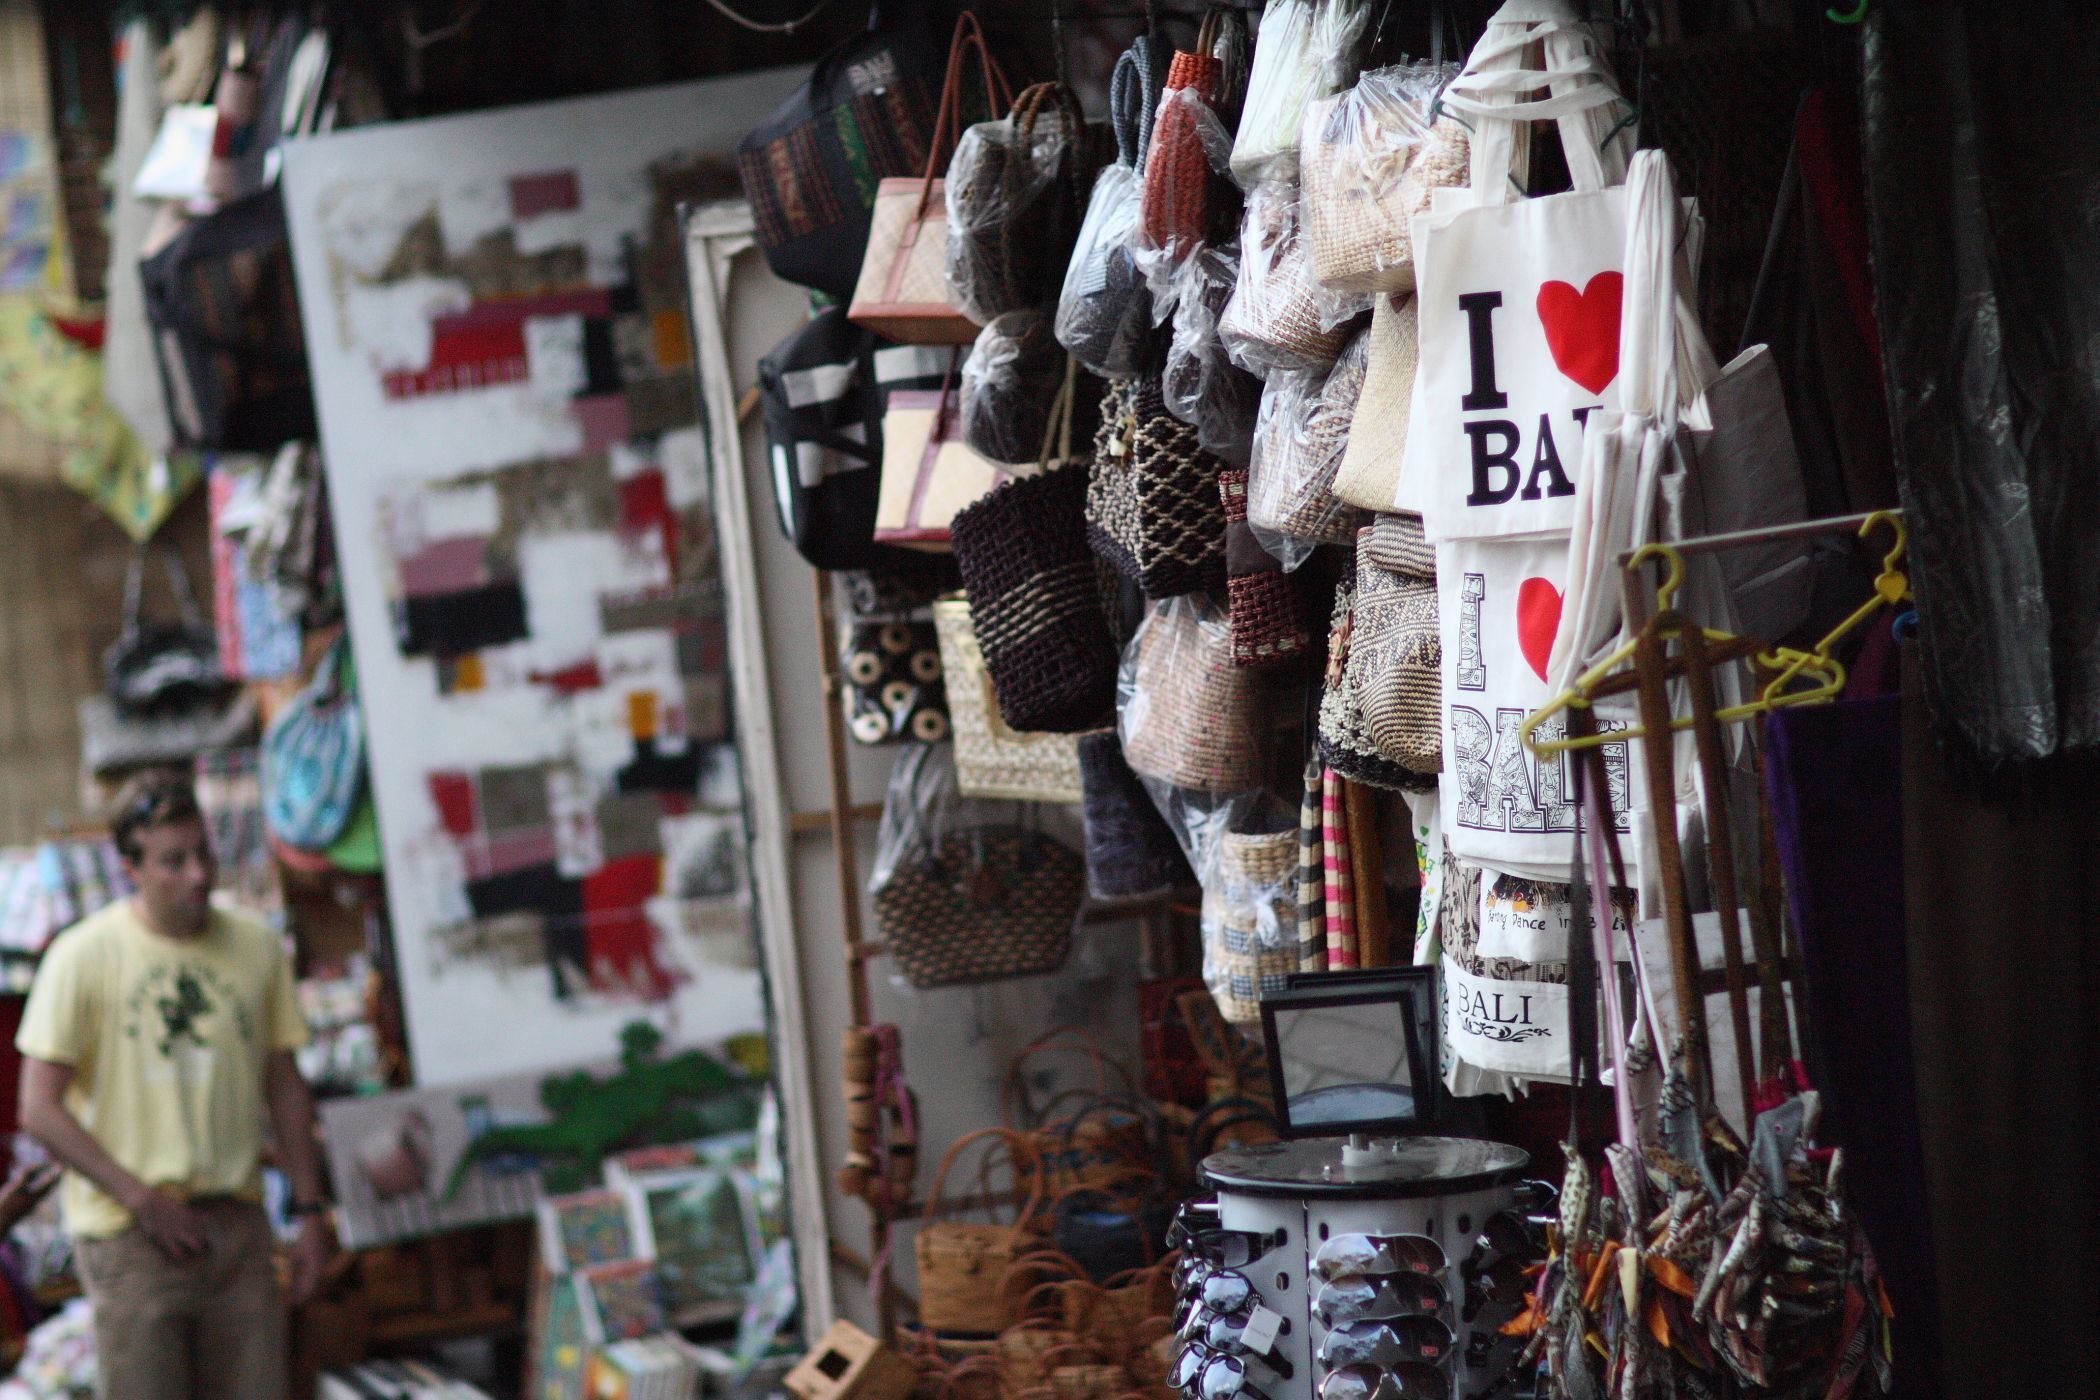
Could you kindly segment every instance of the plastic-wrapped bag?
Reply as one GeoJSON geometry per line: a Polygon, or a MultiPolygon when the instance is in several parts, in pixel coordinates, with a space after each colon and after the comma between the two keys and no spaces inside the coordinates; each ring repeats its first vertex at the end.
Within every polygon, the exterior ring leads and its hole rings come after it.
{"type": "Polygon", "coordinates": [[[1030,806],[964,799],[957,793],[951,749],[943,744],[908,748],[893,770],[879,833],[870,889],[883,943],[913,986],[923,989],[1055,972],[1069,957],[1072,931],[1085,895],[1084,866],[1080,855],[1042,832],[1030,806]]]}
{"type": "Polygon", "coordinates": [[[1458,71],[1457,65],[1419,62],[1378,69],[1364,74],[1355,87],[1310,112],[1303,133],[1300,170],[1303,225],[1316,280],[1333,292],[1396,294],[1414,285],[1411,225],[1414,216],[1427,211],[1434,188],[1464,186],[1469,178],[1469,146],[1465,129],[1449,117],[1433,124],[1429,114],[1437,93],[1458,71]]]}
{"type": "Polygon", "coordinates": [[[1111,382],[1103,400],[1087,494],[1087,539],[1094,552],[1153,599],[1215,589],[1225,581],[1225,521],[1216,483],[1225,463],[1201,449],[1196,430],[1165,412],[1156,380],[1143,377],[1111,382]]]}
{"type": "Polygon", "coordinates": [[[1118,686],[1119,729],[1128,763],[1142,776],[1185,789],[1216,795],[1258,790],[1264,777],[1263,712],[1267,688],[1260,674],[1234,665],[1228,616],[1200,594],[1160,602],[1147,615],[1125,653],[1118,686]]]}
{"type": "Polygon", "coordinates": [[[946,278],[957,308],[982,327],[1005,313],[1044,306],[1048,301],[1053,278],[1069,257],[1077,221],[1077,194],[1089,169],[1089,133],[1077,99],[1060,83],[1039,83],[1020,93],[1008,117],[971,126],[962,135],[946,174],[946,278]]]}
{"type": "Polygon", "coordinates": [[[1326,369],[1349,343],[1351,325],[1328,325],[1301,233],[1297,190],[1290,182],[1272,181],[1259,186],[1248,196],[1240,241],[1241,257],[1233,294],[1219,322],[1220,335],[1234,362],[1262,377],[1274,371],[1326,369]]]}
{"type": "Polygon", "coordinates": [[[1229,830],[1220,837],[1202,905],[1203,975],[1224,1020],[1243,1025],[1260,1023],[1262,1000],[1285,990],[1289,976],[1309,969],[1298,939],[1297,883],[1300,861],[1298,826],[1258,818],[1245,830],[1229,830]]]}
{"type": "Polygon", "coordinates": [[[1096,177],[1059,297],[1055,330],[1058,341],[1094,374],[1115,377],[1131,376],[1142,368],[1153,340],[1153,310],[1145,276],[1133,251],[1141,214],[1143,177],[1150,134],[1149,63],[1146,42],[1141,36],[1117,63],[1111,82],[1111,122],[1119,157],[1096,177]]]}
{"type": "Polygon", "coordinates": [[[1261,387],[1260,380],[1230,360],[1219,333],[1219,319],[1232,294],[1238,271],[1238,245],[1204,248],[1182,261],[1174,271],[1172,330],[1161,380],[1161,397],[1168,412],[1196,429],[1201,446],[1230,464],[1243,466],[1249,461],[1261,387]]]}
{"type": "Polygon", "coordinates": [[[1232,174],[1248,190],[1265,179],[1296,177],[1301,141],[1301,126],[1309,104],[1336,93],[1355,80],[1373,8],[1366,0],[1269,0],[1257,32],[1252,69],[1230,161],[1232,174]]]}
{"type": "MultiPolygon", "coordinates": [[[[960,383],[963,438],[972,450],[995,462],[1017,466],[1036,464],[1051,426],[1051,411],[1065,378],[1068,355],[1055,340],[1050,313],[1038,310],[1003,313],[984,328],[962,366],[960,383]]],[[[1100,390],[1091,376],[1080,376],[1077,387],[1074,433],[1082,442],[1092,433],[1100,390]]]]}
{"type": "Polygon", "coordinates": [[[1335,495],[1334,486],[1364,383],[1369,357],[1368,331],[1359,334],[1327,373],[1272,373],[1262,395],[1249,482],[1248,521],[1261,545],[1293,570],[1320,544],[1353,544],[1362,514],[1335,495]]]}
{"type": "Polygon", "coordinates": [[[1140,234],[1143,244],[1179,259],[1208,238],[1215,176],[1227,169],[1233,137],[1216,110],[1220,91],[1231,81],[1217,52],[1216,28],[1236,22],[1235,14],[1215,7],[1206,15],[1196,49],[1174,54],[1155,118],[1144,174],[1140,234]]]}

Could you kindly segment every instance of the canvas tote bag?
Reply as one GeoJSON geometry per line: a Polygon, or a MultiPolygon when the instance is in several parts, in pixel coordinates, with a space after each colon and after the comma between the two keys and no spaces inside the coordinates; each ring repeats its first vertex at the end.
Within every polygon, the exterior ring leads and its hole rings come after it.
{"type": "Polygon", "coordinates": [[[1415,219],[1420,359],[1399,496],[1400,508],[1422,512],[1431,540],[1503,537],[1569,530],[1572,523],[1584,423],[1597,411],[1619,407],[1619,331],[1628,205],[1621,182],[1636,138],[1599,42],[1565,0],[1510,0],[1489,24],[1467,67],[1440,98],[1444,109],[1474,123],[1469,190],[1439,190],[1430,212],[1415,219]],[[1558,126],[1574,189],[1534,200],[1513,197],[1529,170],[1529,123],[1552,119],[1558,126]]]}

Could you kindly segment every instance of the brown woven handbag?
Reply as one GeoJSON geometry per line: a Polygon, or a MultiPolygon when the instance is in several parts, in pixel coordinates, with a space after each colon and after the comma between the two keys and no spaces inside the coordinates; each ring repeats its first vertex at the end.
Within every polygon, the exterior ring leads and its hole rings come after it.
{"type": "Polygon", "coordinates": [[[1088,541],[1096,553],[1153,599],[1216,590],[1225,580],[1225,522],[1216,484],[1225,462],[1202,449],[1197,429],[1166,412],[1156,375],[1111,383],[1105,394],[1089,478],[1086,509],[1088,541]]]}
{"type": "Polygon", "coordinates": [[[1071,254],[1078,223],[1078,192],[1091,172],[1086,121],[1076,97],[1062,84],[1047,81],[1022,90],[1007,117],[973,126],[963,133],[945,176],[946,224],[945,276],[956,306],[980,327],[1009,312],[1040,309],[1051,305],[1071,254]]]}
{"type": "Polygon", "coordinates": [[[1264,760],[1263,676],[1234,664],[1228,618],[1201,596],[1170,600],[1153,608],[1132,645],[1126,700],[1119,721],[1126,759],[1138,774],[1183,788],[1212,793],[1244,792],[1261,786],[1264,760]]]}
{"type": "Polygon", "coordinates": [[[886,946],[913,987],[924,988],[970,984],[1055,972],[1069,957],[1072,928],[1084,896],[1084,868],[1081,856],[1039,831],[1019,826],[980,826],[949,831],[918,845],[872,898],[886,946]]]}
{"type": "Polygon", "coordinates": [[[962,127],[963,76],[974,57],[982,89],[996,112],[1013,106],[1012,89],[989,52],[974,14],[966,10],[957,18],[933,142],[923,177],[885,178],[878,184],[866,253],[848,312],[850,320],[892,340],[910,344],[968,344],[976,338],[980,327],[956,307],[946,278],[946,192],[942,174],[950,160],[962,127]]]}
{"type": "Polygon", "coordinates": [[[1426,543],[1420,518],[1412,515],[1382,514],[1358,536],[1355,594],[1344,680],[1362,716],[1364,731],[1381,757],[1415,773],[1432,775],[1442,767],[1442,660],[1434,548],[1426,543]]]}
{"type": "MultiPolygon", "coordinates": [[[[1042,1243],[1032,1229],[1043,1197],[1040,1165],[1026,1136],[994,1126],[974,1131],[957,1140],[942,1157],[929,1190],[924,1219],[914,1244],[920,1284],[920,1316],[923,1326],[935,1332],[997,1334],[1010,1323],[1000,1285],[1013,1264],[1042,1243]],[[1004,1147],[1014,1197],[1020,1204],[1011,1223],[960,1221],[948,1217],[956,1209],[944,1198],[948,1175],[967,1149],[977,1143],[996,1143],[1004,1147]]],[[[992,1168],[988,1159],[979,1172],[980,1181],[988,1181],[992,1168]]]]}
{"type": "Polygon", "coordinates": [[[1221,473],[1219,484],[1227,525],[1227,590],[1233,662],[1240,667],[1265,668],[1286,665],[1308,654],[1314,640],[1300,590],[1278,560],[1263,549],[1247,521],[1248,470],[1231,470],[1221,473]]]}
{"type": "Polygon", "coordinates": [[[1214,180],[1229,152],[1231,136],[1215,113],[1221,85],[1226,79],[1225,64],[1217,55],[1220,27],[1243,22],[1234,11],[1215,5],[1204,16],[1193,51],[1177,51],[1172,58],[1156,114],[1144,174],[1139,235],[1146,246],[1179,255],[1208,240],[1214,180]]]}

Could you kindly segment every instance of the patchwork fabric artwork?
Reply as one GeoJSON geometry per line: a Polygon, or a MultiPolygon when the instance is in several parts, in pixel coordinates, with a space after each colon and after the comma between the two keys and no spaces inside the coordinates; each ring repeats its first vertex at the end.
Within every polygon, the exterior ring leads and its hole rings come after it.
{"type": "Polygon", "coordinates": [[[461,1078],[559,1062],[604,1039],[613,1018],[651,1007],[674,1038],[718,1037],[763,1023],[746,874],[743,794],[729,712],[724,614],[685,294],[680,208],[734,194],[732,110],[764,99],[711,98],[708,88],[763,90],[742,79],[350,132],[309,143],[286,164],[288,209],[317,386],[346,603],[370,730],[374,781],[418,1080],[461,1078]],[[502,1038],[474,1033],[476,1017],[525,1018],[502,1038]]]}

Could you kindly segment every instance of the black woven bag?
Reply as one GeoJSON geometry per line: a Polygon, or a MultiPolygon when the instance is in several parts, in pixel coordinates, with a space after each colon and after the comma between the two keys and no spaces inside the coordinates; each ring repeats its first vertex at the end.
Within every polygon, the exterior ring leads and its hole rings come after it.
{"type": "Polygon", "coordinates": [[[908,855],[873,898],[884,944],[912,985],[924,989],[1051,973],[1061,968],[1069,955],[1072,929],[1084,896],[1082,861],[1073,851],[1037,831],[1007,825],[954,830],[908,855]]]}
{"type": "Polygon", "coordinates": [[[1088,544],[1123,576],[1137,583],[1148,599],[1222,590],[1226,579],[1226,521],[1217,483],[1225,462],[1200,448],[1196,429],[1165,412],[1156,376],[1112,383],[1104,397],[1087,497],[1088,544]]]}
{"type": "Polygon", "coordinates": [[[868,30],[843,43],[817,62],[807,82],[745,136],[736,151],[738,170],[754,214],[758,242],[776,276],[845,299],[850,298],[862,267],[877,188],[882,178],[918,175],[924,171],[935,122],[935,100],[946,65],[915,19],[891,28],[876,18],[868,30]]]}
{"type": "Polygon", "coordinates": [[[1114,729],[1084,734],[1077,740],[1082,783],[1088,887],[1095,899],[1112,901],[1156,895],[1195,880],[1180,846],[1149,794],[1123,757],[1120,741],[1114,729]]]}
{"type": "Polygon", "coordinates": [[[1113,712],[1119,655],[1105,606],[1102,579],[1086,539],[1087,469],[1075,463],[1007,481],[953,517],[950,534],[979,643],[1006,725],[1020,731],[1075,733],[1102,726],[1113,712]]]}

